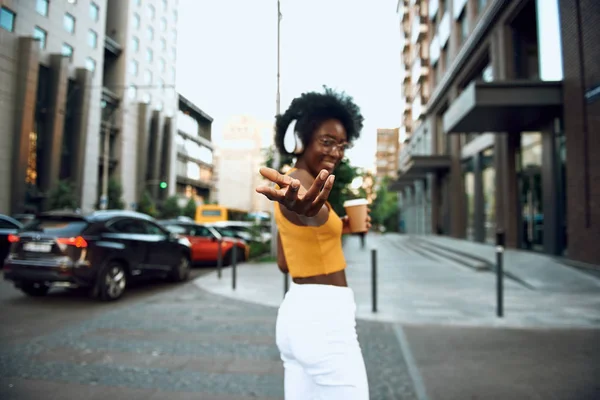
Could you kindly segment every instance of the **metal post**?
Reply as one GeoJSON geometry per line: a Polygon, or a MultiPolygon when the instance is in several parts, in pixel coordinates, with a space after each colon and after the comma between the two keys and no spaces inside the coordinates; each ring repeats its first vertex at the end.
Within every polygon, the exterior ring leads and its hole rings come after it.
{"type": "MultiPolygon", "coordinates": [[[[280,6],[280,0],[277,0],[277,16],[278,20],[277,25],[277,82],[276,105],[276,115],[280,115],[280,24],[282,17],[280,6]]],[[[280,155],[278,149],[274,145],[273,162],[272,169],[279,170],[280,168],[280,155]]],[[[271,216],[271,238],[277,238],[277,228],[274,215],[274,206],[271,216]]],[[[275,257],[277,253],[277,245],[276,241],[272,239],[270,248],[271,256],[275,257]]]]}
{"type": "Polygon", "coordinates": [[[503,259],[505,240],[505,233],[499,230],[496,234],[496,267],[497,289],[497,317],[503,317],[504,312],[503,311],[503,259]]]}
{"type": "Polygon", "coordinates": [[[222,249],[222,239],[218,239],[218,251],[217,264],[218,278],[221,279],[222,275],[223,258],[222,249]]]}
{"type": "Polygon", "coordinates": [[[284,298],[289,288],[289,275],[288,273],[284,273],[284,298]]]}
{"type": "Polygon", "coordinates": [[[232,249],[232,289],[234,290],[236,289],[237,271],[237,252],[238,250],[237,245],[234,245],[232,249]]]}
{"type": "Polygon", "coordinates": [[[377,312],[377,250],[372,248],[371,253],[371,261],[372,283],[372,311],[373,313],[377,312]]]}

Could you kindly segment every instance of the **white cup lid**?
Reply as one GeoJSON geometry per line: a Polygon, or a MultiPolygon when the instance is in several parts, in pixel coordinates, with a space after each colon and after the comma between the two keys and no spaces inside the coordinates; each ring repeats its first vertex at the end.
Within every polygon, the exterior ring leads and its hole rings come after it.
{"type": "Polygon", "coordinates": [[[367,199],[361,198],[363,199],[358,199],[348,200],[344,202],[343,206],[346,207],[351,207],[355,206],[368,205],[369,203],[367,199]]]}

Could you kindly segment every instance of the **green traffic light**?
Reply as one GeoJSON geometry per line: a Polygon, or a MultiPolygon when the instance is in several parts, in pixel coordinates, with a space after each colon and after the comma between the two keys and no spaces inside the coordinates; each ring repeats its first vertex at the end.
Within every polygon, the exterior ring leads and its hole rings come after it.
{"type": "Polygon", "coordinates": [[[161,182],[160,183],[160,188],[163,189],[167,188],[167,182],[163,182],[165,181],[161,182]]]}

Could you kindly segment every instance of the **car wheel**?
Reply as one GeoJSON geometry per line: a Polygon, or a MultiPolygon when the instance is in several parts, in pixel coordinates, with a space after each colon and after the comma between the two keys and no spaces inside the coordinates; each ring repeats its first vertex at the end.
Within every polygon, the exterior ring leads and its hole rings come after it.
{"type": "Polygon", "coordinates": [[[113,301],[119,299],[124,293],[127,283],[127,274],[125,268],[122,264],[115,262],[110,262],[100,275],[98,285],[99,292],[98,293],[100,299],[104,301],[113,301]]]}
{"type": "Polygon", "coordinates": [[[35,282],[33,283],[28,283],[22,284],[20,288],[22,292],[30,296],[36,297],[40,297],[45,296],[48,292],[50,288],[42,283],[35,282]]]}
{"type": "Polygon", "coordinates": [[[170,277],[172,281],[176,282],[180,282],[187,281],[190,275],[190,266],[191,264],[189,258],[185,255],[181,255],[177,265],[174,266],[171,272],[171,276],[170,277]]]}

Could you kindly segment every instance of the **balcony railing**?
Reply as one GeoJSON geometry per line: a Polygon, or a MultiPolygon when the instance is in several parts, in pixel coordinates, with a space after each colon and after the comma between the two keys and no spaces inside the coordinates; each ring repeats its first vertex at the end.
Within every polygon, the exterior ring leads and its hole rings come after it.
{"type": "Polygon", "coordinates": [[[112,54],[117,57],[121,54],[122,50],[122,46],[113,38],[109,37],[111,36],[106,35],[105,38],[105,43],[104,45],[106,50],[112,54]]]}

